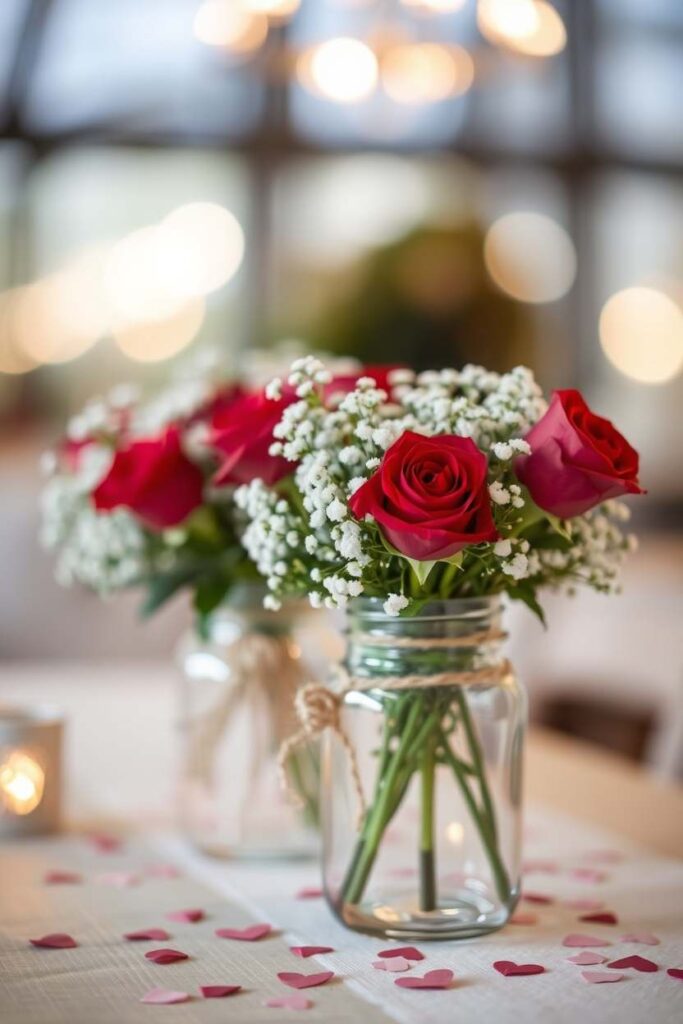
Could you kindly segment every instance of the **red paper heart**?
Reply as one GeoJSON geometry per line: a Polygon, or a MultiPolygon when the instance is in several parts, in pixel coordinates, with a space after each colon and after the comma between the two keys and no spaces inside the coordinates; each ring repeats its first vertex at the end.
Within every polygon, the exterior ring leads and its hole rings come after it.
{"type": "Polygon", "coordinates": [[[126,933],[123,937],[129,941],[167,941],[171,937],[166,930],[159,928],[152,928],[126,933]]]}
{"type": "Polygon", "coordinates": [[[108,853],[120,850],[123,844],[120,838],[104,833],[91,833],[87,838],[97,851],[103,853],[108,853]]]}
{"type": "Polygon", "coordinates": [[[269,924],[256,924],[243,929],[225,928],[216,929],[215,934],[217,937],[242,941],[256,941],[265,937],[271,933],[273,927],[269,924]]]}
{"type": "Polygon", "coordinates": [[[657,964],[650,960],[636,954],[627,956],[611,962],[607,965],[609,968],[618,969],[632,968],[641,972],[655,972],[659,969],[657,964]]]}
{"type": "Polygon", "coordinates": [[[222,998],[230,996],[242,990],[240,985],[209,985],[200,987],[200,992],[204,998],[222,998]]]}
{"type": "Polygon", "coordinates": [[[180,991],[169,990],[158,988],[154,988],[147,992],[139,1001],[143,1003],[161,1005],[182,1003],[189,1001],[190,997],[188,993],[180,991]]]}
{"type": "Polygon", "coordinates": [[[71,936],[65,933],[51,933],[40,938],[28,940],[34,947],[45,948],[63,949],[70,948],[75,948],[79,945],[71,936]]]}
{"type": "Polygon", "coordinates": [[[527,902],[545,905],[552,904],[554,901],[553,897],[543,894],[532,892],[524,892],[522,895],[522,899],[527,902]]]}
{"type": "Polygon", "coordinates": [[[184,909],[170,912],[166,914],[167,918],[175,922],[188,923],[196,923],[204,919],[206,913],[201,909],[184,909]]]}
{"type": "Polygon", "coordinates": [[[424,960],[424,956],[419,950],[412,946],[400,947],[391,948],[380,951],[377,955],[380,958],[387,958],[400,956],[407,960],[420,961],[424,960]]]}
{"type": "Polygon", "coordinates": [[[603,911],[605,912],[593,912],[585,914],[579,917],[579,920],[583,922],[600,923],[608,925],[614,925],[618,924],[618,919],[615,913],[603,911]]]}
{"type": "Polygon", "coordinates": [[[82,882],[82,876],[73,872],[58,870],[47,871],[44,877],[45,884],[78,884],[82,882]]]}
{"type": "Polygon", "coordinates": [[[170,964],[182,960],[188,959],[188,954],[168,948],[152,950],[145,953],[145,958],[155,963],[162,965],[170,964]]]}
{"type": "Polygon", "coordinates": [[[321,898],[323,895],[323,890],[319,887],[305,887],[301,889],[295,894],[295,898],[300,899],[310,899],[321,898]]]}
{"type": "Polygon", "coordinates": [[[291,952],[295,955],[301,958],[306,958],[317,955],[333,952],[335,950],[331,947],[321,946],[296,946],[294,947],[290,947],[291,952]]]}
{"type": "Polygon", "coordinates": [[[309,975],[305,975],[297,972],[281,972],[276,975],[281,982],[290,987],[299,990],[323,985],[330,981],[334,976],[334,972],[328,971],[309,975]]]}
{"type": "Polygon", "coordinates": [[[520,976],[540,974],[545,972],[545,968],[537,964],[517,964],[511,961],[502,960],[493,963],[493,967],[500,973],[505,976],[520,976]]]}
{"type": "Polygon", "coordinates": [[[683,980],[683,969],[677,968],[671,968],[667,970],[667,974],[673,978],[683,980]]]}
{"type": "Polygon", "coordinates": [[[403,988],[412,989],[445,989],[450,986],[454,978],[454,972],[448,969],[435,969],[427,972],[424,976],[420,977],[415,976],[395,979],[395,985],[403,988]]]}

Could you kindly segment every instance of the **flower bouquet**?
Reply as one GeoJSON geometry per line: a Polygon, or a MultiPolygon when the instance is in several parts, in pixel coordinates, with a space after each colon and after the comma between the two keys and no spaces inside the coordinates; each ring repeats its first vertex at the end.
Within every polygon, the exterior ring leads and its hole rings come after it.
{"type": "Polygon", "coordinates": [[[266,391],[280,413],[270,454],[291,464],[294,472],[276,482],[258,479],[238,489],[234,498],[249,520],[242,541],[268,585],[271,607],[289,595],[307,595],[313,607],[347,608],[349,645],[334,687],[308,686],[296,698],[302,728],[282,750],[285,757],[306,737],[325,731],[326,892],[334,909],[347,924],[371,933],[455,937],[490,930],[506,921],[518,897],[520,772],[525,699],[501,650],[500,596],[521,600],[543,619],[540,590],[584,584],[606,593],[616,590],[619,565],[632,542],[619,527],[629,515],[619,496],[640,493],[637,454],[609,422],[592,413],[577,390],[556,391],[548,407],[530,371],[521,366],[502,376],[475,366],[416,375],[403,368],[388,375],[384,389],[371,377],[361,378],[343,396],[331,392],[332,373],[311,356],[295,363],[286,385],[274,380],[266,391]],[[403,861],[406,840],[417,850],[417,865],[403,861]]]}

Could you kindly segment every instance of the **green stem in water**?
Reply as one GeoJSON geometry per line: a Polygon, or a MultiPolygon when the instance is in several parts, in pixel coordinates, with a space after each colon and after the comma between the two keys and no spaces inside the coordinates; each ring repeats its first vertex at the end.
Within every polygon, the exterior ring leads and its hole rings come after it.
{"type": "Polygon", "coordinates": [[[478,779],[481,797],[493,840],[497,843],[497,829],[495,811],[486,778],[486,771],[480,746],[470,714],[467,702],[467,697],[463,688],[459,687],[456,690],[456,697],[460,711],[462,723],[465,731],[474,769],[474,773],[478,779]]]}
{"type": "Polygon", "coordinates": [[[420,850],[420,907],[422,911],[431,911],[436,908],[435,837],[434,807],[435,787],[435,746],[431,736],[424,747],[421,758],[421,800],[422,808],[420,850]]]}

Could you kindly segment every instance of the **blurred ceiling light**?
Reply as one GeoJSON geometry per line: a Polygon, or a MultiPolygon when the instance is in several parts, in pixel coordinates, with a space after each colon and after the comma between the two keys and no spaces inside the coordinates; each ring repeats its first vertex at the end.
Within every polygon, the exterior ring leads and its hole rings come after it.
{"type": "Polygon", "coordinates": [[[468,52],[460,47],[449,47],[433,43],[415,43],[394,46],[386,52],[382,60],[381,69],[383,86],[389,97],[399,103],[414,104],[437,102],[466,92],[472,84],[474,73],[473,61],[468,52]]]}
{"type": "Polygon", "coordinates": [[[661,291],[644,287],[630,287],[615,294],[604,304],[599,321],[599,332],[602,349],[609,360],[622,374],[636,381],[647,384],[661,384],[673,379],[683,369],[683,312],[673,300],[661,291]]]}
{"type": "Polygon", "coordinates": [[[107,299],[115,322],[131,323],[168,317],[182,305],[183,299],[174,289],[174,279],[169,282],[161,267],[168,259],[160,227],[156,225],[139,229],[128,234],[113,246],[105,263],[103,275],[107,299]]]}
{"type": "Polygon", "coordinates": [[[507,45],[517,52],[527,56],[538,57],[548,57],[558,54],[564,49],[567,39],[566,29],[561,17],[555,8],[545,0],[535,0],[535,7],[538,17],[538,22],[535,29],[528,34],[508,40],[507,45]]]}
{"type": "Polygon", "coordinates": [[[338,37],[326,41],[303,53],[296,64],[300,83],[311,91],[335,102],[352,104],[366,99],[375,88],[378,78],[378,63],[373,50],[360,40],[348,37],[338,37]]]}
{"type": "Polygon", "coordinates": [[[249,53],[261,46],[267,37],[268,29],[268,19],[264,13],[247,9],[242,0],[205,0],[197,10],[193,24],[193,31],[196,38],[207,45],[224,48],[237,53],[249,53]]]}
{"type": "Polygon", "coordinates": [[[484,258],[490,276],[501,289],[515,298],[528,303],[542,303],[554,301],[568,292],[574,281],[576,273],[576,253],[571,239],[565,229],[549,217],[533,212],[517,212],[501,216],[487,231],[484,246],[484,258]]]}
{"type": "Polygon", "coordinates": [[[15,326],[16,303],[21,289],[13,289],[0,294],[0,374],[17,375],[29,372],[39,364],[17,345],[15,326]]]}
{"type": "Polygon", "coordinates": [[[410,8],[421,8],[431,13],[440,14],[453,13],[461,9],[468,0],[402,0],[403,5],[410,8]]]}
{"type": "Polygon", "coordinates": [[[253,12],[265,14],[271,19],[276,20],[289,18],[298,10],[301,0],[242,0],[242,2],[247,9],[253,12]]]}
{"type": "Polygon", "coordinates": [[[537,3],[533,0],[478,0],[477,9],[477,23],[482,34],[493,43],[507,43],[530,37],[537,31],[540,19],[537,3]]]}
{"type": "Polygon", "coordinates": [[[161,250],[159,256],[160,273],[174,294],[187,298],[205,295],[222,287],[235,276],[244,258],[245,240],[243,231],[236,217],[225,207],[209,202],[194,202],[178,207],[160,223],[161,250]]]}
{"type": "Polygon", "coordinates": [[[93,281],[88,268],[74,265],[18,290],[14,318],[15,345],[37,363],[47,364],[68,362],[80,356],[97,342],[106,332],[105,307],[99,295],[92,290],[93,281]]]}
{"type": "Polygon", "coordinates": [[[170,358],[189,345],[196,336],[203,322],[205,313],[205,300],[198,298],[187,303],[170,317],[134,324],[114,331],[114,340],[121,351],[131,359],[140,362],[158,362],[170,358]]]}

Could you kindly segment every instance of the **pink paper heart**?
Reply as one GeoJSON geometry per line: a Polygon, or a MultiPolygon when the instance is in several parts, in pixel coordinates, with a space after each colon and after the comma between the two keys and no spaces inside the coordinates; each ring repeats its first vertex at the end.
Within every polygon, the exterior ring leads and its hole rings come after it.
{"type": "Polygon", "coordinates": [[[196,923],[203,920],[205,916],[205,912],[201,909],[192,908],[190,909],[183,909],[167,913],[166,916],[170,921],[185,923],[196,923]]]}
{"type": "Polygon", "coordinates": [[[142,1003],[162,1005],[182,1003],[189,1001],[190,997],[187,992],[177,991],[158,988],[153,988],[146,993],[139,1001],[142,1003]]]}
{"type": "Polygon", "coordinates": [[[538,916],[532,913],[521,911],[516,911],[512,916],[509,921],[510,924],[519,925],[534,925],[538,923],[538,916]]]}
{"type": "Polygon", "coordinates": [[[241,941],[257,941],[269,935],[273,927],[269,924],[256,924],[243,929],[225,928],[216,929],[215,934],[217,937],[241,941]]]}
{"type": "Polygon", "coordinates": [[[99,853],[109,853],[117,851],[121,849],[123,844],[122,840],[115,836],[105,833],[90,833],[87,837],[88,840],[99,853]]]}
{"type": "Polygon", "coordinates": [[[608,876],[605,872],[597,869],[585,867],[581,867],[570,870],[570,875],[575,879],[591,883],[599,883],[605,881],[608,876]]]}
{"type": "Polygon", "coordinates": [[[98,875],[96,880],[99,884],[108,885],[117,888],[123,888],[137,886],[140,882],[140,877],[132,872],[121,871],[117,872],[110,872],[98,875]]]}
{"type": "Polygon", "coordinates": [[[76,873],[57,869],[49,871],[44,875],[44,884],[78,884],[82,882],[82,876],[76,873]]]}
{"type": "Polygon", "coordinates": [[[652,961],[636,954],[621,958],[607,964],[609,968],[618,969],[625,969],[632,968],[638,971],[649,973],[658,971],[658,965],[652,961]]]}
{"type": "Polygon", "coordinates": [[[562,901],[565,906],[580,911],[599,911],[604,905],[604,901],[585,899],[568,899],[562,901]]]}
{"type": "Polygon", "coordinates": [[[525,861],[522,867],[523,873],[543,873],[554,874],[559,871],[559,865],[555,861],[538,859],[525,861]]]}
{"type": "Polygon", "coordinates": [[[637,933],[631,933],[621,936],[621,942],[646,944],[647,945],[657,945],[661,942],[655,935],[645,932],[641,932],[637,933]]]}
{"type": "Polygon", "coordinates": [[[671,977],[676,979],[683,980],[683,969],[677,968],[669,968],[666,973],[671,977]]]}
{"type": "Polygon", "coordinates": [[[167,941],[171,937],[166,930],[159,928],[149,928],[127,933],[123,937],[129,941],[167,941]]]}
{"type": "Polygon", "coordinates": [[[235,994],[241,990],[241,985],[208,985],[200,987],[200,992],[203,997],[208,999],[213,998],[223,998],[235,994]]]}
{"type": "Polygon", "coordinates": [[[323,896],[323,892],[322,888],[310,886],[311,887],[305,887],[301,889],[295,894],[295,898],[300,899],[311,899],[320,898],[323,896]]]}
{"type": "Polygon", "coordinates": [[[78,944],[73,937],[65,933],[51,933],[40,938],[28,940],[34,947],[59,949],[76,948],[78,944]]]}
{"type": "Polygon", "coordinates": [[[583,922],[598,923],[609,925],[614,925],[618,924],[618,920],[617,915],[612,912],[604,911],[599,912],[593,912],[585,914],[579,917],[579,920],[583,922]]]}
{"type": "Polygon", "coordinates": [[[414,989],[445,989],[450,986],[454,978],[454,972],[448,969],[437,969],[429,971],[422,977],[415,976],[403,978],[395,979],[395,985],[403,988],[414,989]]]}
{"type": "Polygon", "coordinates": [[[567,958],[568,962],[582,966],[587,966],[600,964],[607,962],[607,957],[587,951],[585,951],[567,958]]]}
{"type": "Polygon", "coordinates": [[[180,877],[181,873],[178,868],[170,864],[161,863],[148,865],[145,869],[145,873],[151,877],[167,879],[174,879],[180,877]]]}
{"type": "Polygon", "coordinates": [[[562,945],[566,947],[603,947],[611,945],[610,941],[594,936],[578,933],[569,933],[563,940],[562,945]]]}
{"type": "Polygon", "coordinates": [[[546,894],[526,891],[522,893],[522,900],[536,904],[545,905],[549,905],[554,902],[554,898],[546,894]]]}
{"type": "Polygon", "coordinates": [[[188,954],[168,948],[163,948],[149,951],[144,954],[145,958],[157,964],[164,965],[170,964],[182,960],[188,959],[188,954]]]}
{"type": "Polygon", "coordinates": [[[307,1010],[313,1005],[312,1001],[300,994],[296,993],[291,995],[271,998],[265,1001],[263,1005],[269,1008],[281,1008],[299,1011],[307,1010]]]}
{"type": "Polygon", "coordinates": [[[386,959],[375,961],[371,964],[375,969],[393,973],[404,972],[412,968],[413,964],[403,957],[394,957],[386,959]]]}
{"type": "Polygon", "coordinates": [[[626,975],[611,973],[608,971],[582,971],[581,974],[582,978],[589,984],[600,984],[605,983],[618,982],[624,979],[626,975]]]}
{"type": "Polygon", "coordinates": [[[402,947],[388,948],[377,953],[378,958],[388,958],[400,956],[408,960],[416,961],[420,961],[424,960],[424,955],[416,948],[411,945],[406,947],[402,947]]]}
{"type": "Polygon", "coordinates": [[[537,964],[520,964],[510,961],[502,960],[493,963],[494,969],[506,977],[511,976],[522,976],[539,974],[545,972],[545,968],[537,964]]]}
{"type": "Polygon", "coordinates": [[[294,947],[290,947],[290,951],[295,955],[301,958],[306,958],[317,955],[333,952],[335,950],[331,947],[323,946],[296,946],[294,947]]]}
{"type": "Polygon", "coordinates": [[[326,971],[308,975],[303,974],[296,972],[281,972],[277,974],[278,979],[284,984],[295,989],[304,989],[323,985],[330,981],[335,975],[333,971],[326,971]]]}

